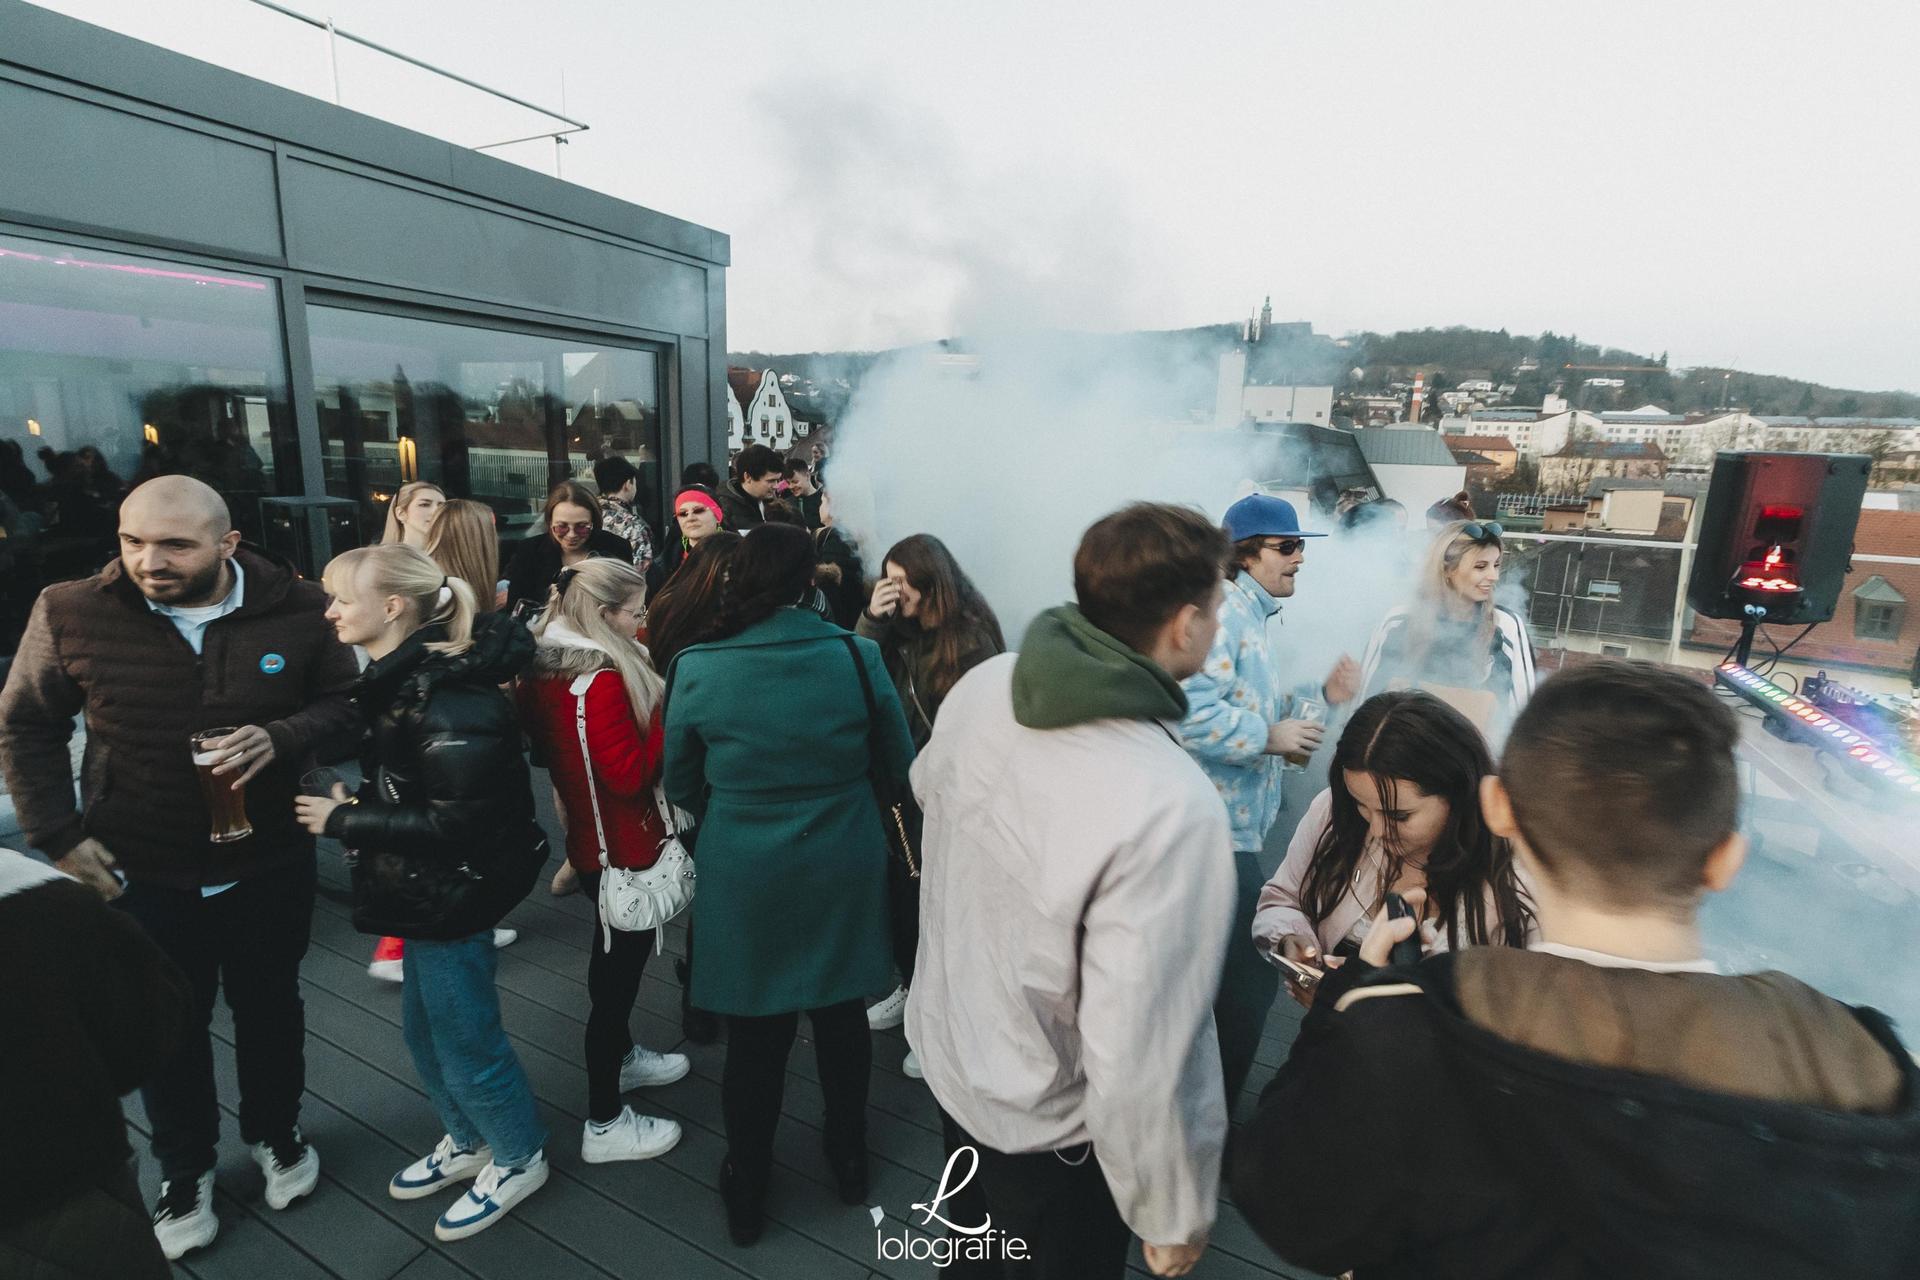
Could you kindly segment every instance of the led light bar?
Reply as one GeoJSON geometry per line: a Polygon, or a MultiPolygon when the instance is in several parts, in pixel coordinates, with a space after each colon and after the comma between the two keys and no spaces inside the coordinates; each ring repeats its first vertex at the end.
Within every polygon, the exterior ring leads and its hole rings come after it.
{"type": "Polygon", "coordinates": [[[1887,746],[1738,663],[1729,661],[1716,668],[1715,680],[1762,710],[1772,722],[1784,726],[1789,736],[1839,758],[1861,776],[1912,795],[1920,796],[1920,763],[1901,746],[1887,746]]]}

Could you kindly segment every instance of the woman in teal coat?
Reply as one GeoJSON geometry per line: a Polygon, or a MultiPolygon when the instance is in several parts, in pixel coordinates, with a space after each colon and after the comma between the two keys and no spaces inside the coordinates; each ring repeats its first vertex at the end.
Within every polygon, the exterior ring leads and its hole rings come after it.
{"type": "Polygon", "coordinates": [[[857,1205],[866,1199],[865,1105],[872,1052],[864,1002],[891,982],[885,836],[869,774],[870,764],[904,786],[913,751],[907,725],[878,649],[797,606],[812,592],[813,546],[804,529],[775,524],[753,529],[735,555],[729,574],[722,638],[682,650],[671,668],[667,698],[664,784],[669,801],[698,817],[692,1002],[728,1018],[728,1052],[723,1078],[723,1110],[729,1150],[719,1178],[735,1243],[758,1239],[788,1056],[802,1010],[810,1016],[826,1109],[823,1146],[844,1202],[857,1205]],[[864,666],[877,710],[871,723],[855,660],[864,666]]]}

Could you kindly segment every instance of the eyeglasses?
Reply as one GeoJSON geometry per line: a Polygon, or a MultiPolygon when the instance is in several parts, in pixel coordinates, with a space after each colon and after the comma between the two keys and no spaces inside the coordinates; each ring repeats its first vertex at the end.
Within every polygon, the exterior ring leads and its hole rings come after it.
{"type": "Polygon", "coordinates": [[[1481,523],[1477,522],[1469,522],[1463,526],[1462,533],[1476,543],[1497,542],[1503,537],[1503,526],[1496,522],[1481,523]]]}
{"type": "Polygon", "coordinates": [[[1263,548],[1273,550],[1283,556],[1290,556],[1299,551],[1304,545],[1304,539],[1298,538],[1278,538],[1276,539],[1263,539],[1261,544],[1263,548]]]}
{"type": "Polygon", "coordinates": [[[703,505],[696,504],[675,510],[675,517],[685,519],[694,518],[702,514],[711,514],[710,510],[703,505]]]}
{"type": "Polygon", "coordinates": [[[552,531],[557,534],[572,533],[576,535],[586,535],[591,533],[594,527],[590,522],[578,523],[555,522],[551,526],[552,531]]]}

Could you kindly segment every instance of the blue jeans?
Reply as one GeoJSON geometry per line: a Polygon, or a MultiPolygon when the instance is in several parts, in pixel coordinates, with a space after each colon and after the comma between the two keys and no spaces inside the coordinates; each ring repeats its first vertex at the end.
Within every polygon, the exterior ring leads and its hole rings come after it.
{"type": "Polygon", "coordinates": [[[420,1079],[446,1130],[463,1149],[491,1146],[496,1165],[521,1166],[542,1150],[547,1137],[527,1078],[503,1029],[495,980],[497,960],[491,929],[456,941],[407,940],[403,973],[403,1035],[420,1079]]]}

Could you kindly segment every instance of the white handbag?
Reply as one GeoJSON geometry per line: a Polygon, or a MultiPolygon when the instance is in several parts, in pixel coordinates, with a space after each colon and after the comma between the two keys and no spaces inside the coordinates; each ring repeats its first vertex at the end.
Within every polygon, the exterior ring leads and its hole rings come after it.
{"type": "Polygon", "coordinates": [[[569,689],[576,697],[576,727],[599,849],[600,875],[598,906],[603,925],[603,949],[610,952],[612,930],[628,932],[656,930],[656,954],[663,950],[662,928],[690,905],[695,889],[695,867],[678,836],[674,812],[658,782],[652,792],[666,836],[654,865],[641,870],[611,867],[586,735],[586,692],[600,671],[575,678],[569,689]]]}

